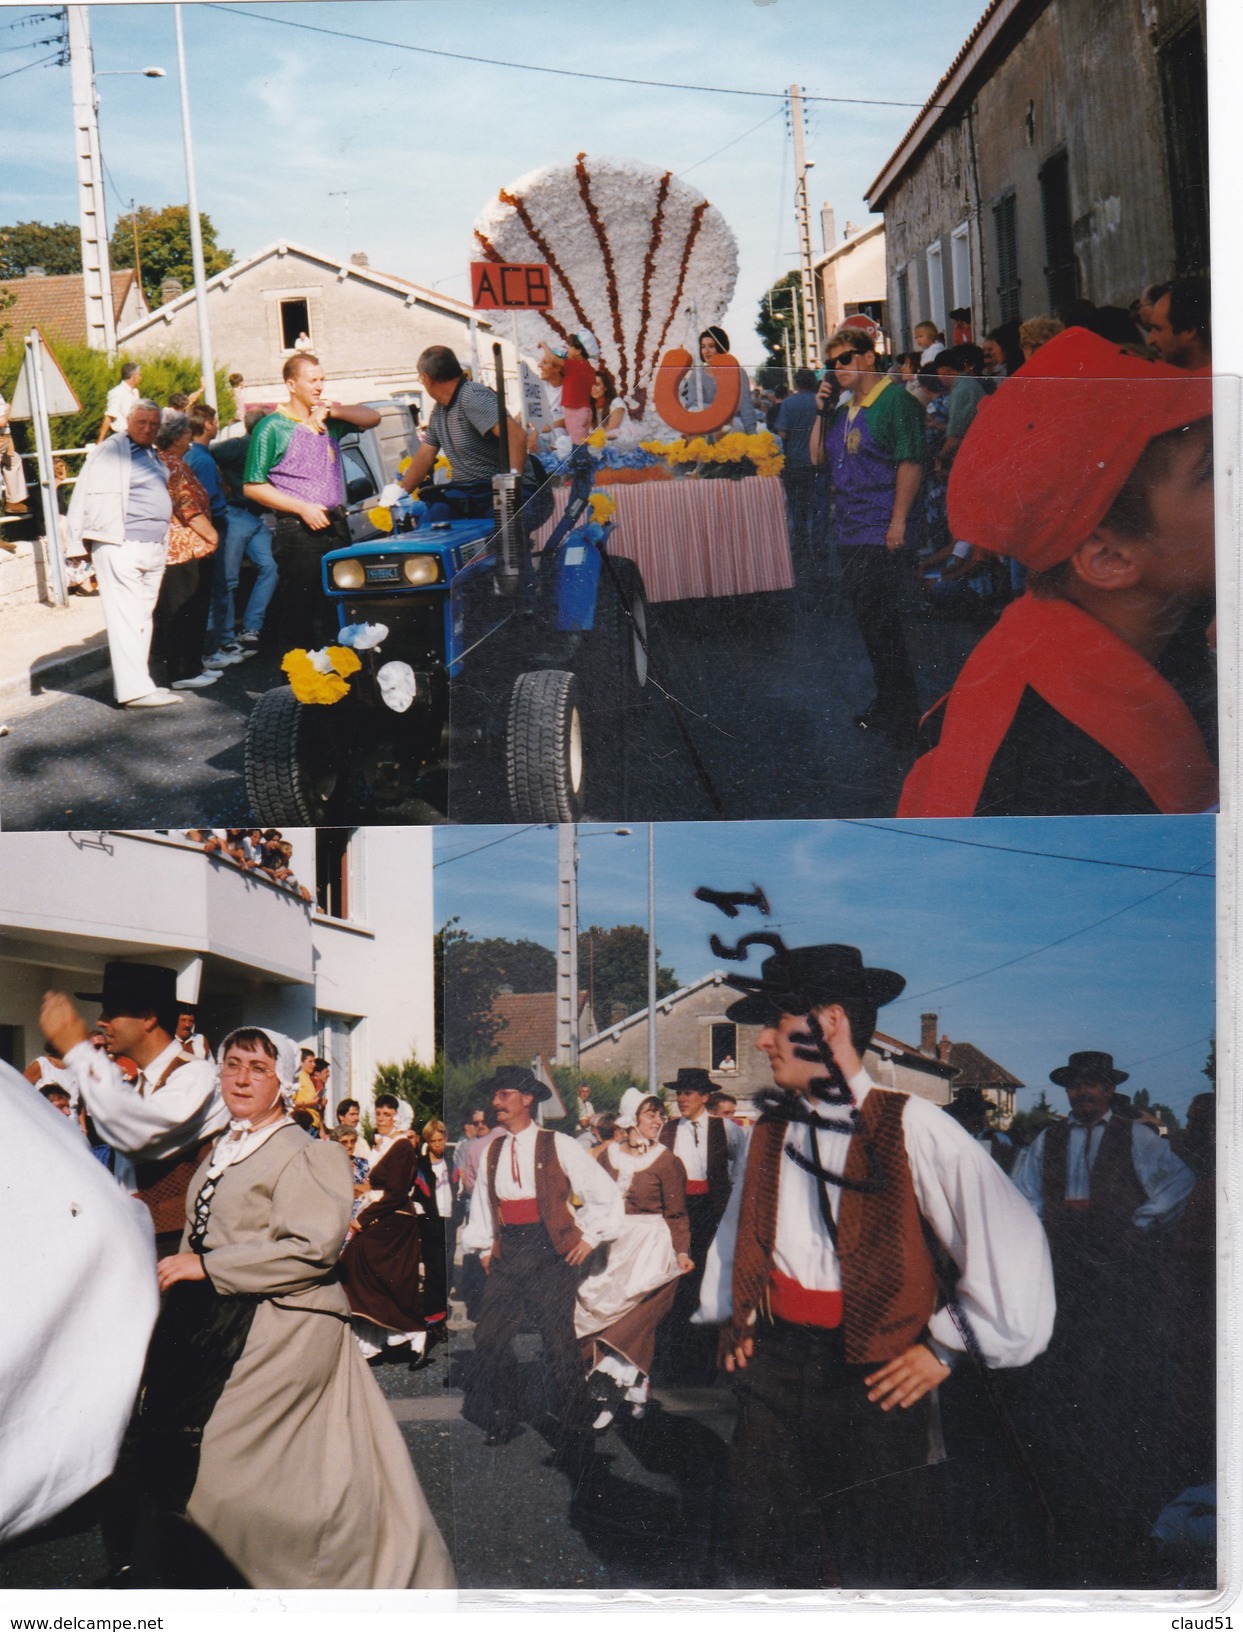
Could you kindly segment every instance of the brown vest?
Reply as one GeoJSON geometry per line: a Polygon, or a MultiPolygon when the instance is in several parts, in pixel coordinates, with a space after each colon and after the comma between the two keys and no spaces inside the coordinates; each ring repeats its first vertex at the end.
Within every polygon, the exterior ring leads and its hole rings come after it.
{"type": "MultiPolygon", "coordinates": [[[[708,1114],[708,1120],[706,1163],[709,1200],[715,1220],[718,1224],[727,1206],[732,1187],[729,1172],[727,1136],[721,1119],[708,1114]]],[[[680,1118],[666,1122],[659,1136],[660,1142],[673,1151],[680,1118]]]]}
{"type": "Polygon", "coordinates": [[[1065,1198],[1071,1121],[1053,1123],[1045,1130],[1042,1167],[1043,1216],[1052,1251],[1058,1251],[1068,1232],[1089,1225],[1093,1244],[1100,1249],[1123,1248],[1129,1238],[1134,1213],[1147,1197],[1135,1172],[1132,1154],[1132,1122],[1114,1113],[1107,1123],[1089,1178],[1089,1200],[1087,1208],[1068,1206],[1065,1198]]]}
{"type": "MultiPolygon", "coordinates": [[[[906,1095],[873,1087],[865,1100],[860,1114],[885,1182],[876,1193],[844,1188],[838,1218],[838,1252],[843,1292],[843,1323],[846,1359],[850,1364],[883,1363],[896,1357],[919,1338],[936,1306],[937,1290],[934,1266],[924,1235],[901,1129],[906,1095]]],[[[777,1120],[761,1120],[753,1130],[743,1184],[733,1276],[733,1328],[737,1339],[748,1334],[752,1312],[770,1318],[768,1294],[776,1236],[778,1191],[787,1126],[777,1120]]],[[[871,1178],[863,1141],[852,1135],[844,1175],[857,1183],[871,1178]]]]}
{"type": "MultiPolygon", "coordinates": [[[[182,1230],[185,1226],[185,1200],[191,1181],[201,1162],[216,1141],[213,1135],[189,1151],[157,1161],[137,1162],[135,1168],[138,1197],[151,1212],[156,1235],[182,1230]]],[[[196,1063],[194,1056],[179,1051],[150,1090],[153,1095],[164,1086],[174,1072],[185,1064],[196,1063]]]]}
{"type": "MultiPolygon", "coordinates": [[[[535,1168],[536,1198],[541,1222],[557,1254],[564,1258],[583,1238],[574,1221],[569,1181],[556,1155],[554,1132],[540,1128],[536,1133],[534,1162],[535,1168]]],[[[494,1224],[493,1256],[500,1254],[503,1230],[496,1187],[496,1174],[505,1139],[496,1139],[486,1154],[486,1177],[494,1224]]]]}

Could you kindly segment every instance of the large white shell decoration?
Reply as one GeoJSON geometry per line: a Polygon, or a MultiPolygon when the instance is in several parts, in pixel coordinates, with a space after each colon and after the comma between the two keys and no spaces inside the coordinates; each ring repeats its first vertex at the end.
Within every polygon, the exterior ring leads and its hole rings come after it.
{"type": "Polygon", "coordinates": [[[478,252],[486,258],[511,262],[545,262],[552,268],[553,306],[547,314],[519,313],[519,336],[524,349],[534,350],[541,340],[553,345],[583,326],[592,330],[622,395],[634,403],[633,418],[646,418],[654,368],[668,346],[683,345],[697,355],[696,332],[721,318],[732,296],[738,271],[736,239],[719,211],[699,192],[652,164],[579,155],[576,164],[544,167],[519,179],[483,210],[474,226],[478,252]]]}

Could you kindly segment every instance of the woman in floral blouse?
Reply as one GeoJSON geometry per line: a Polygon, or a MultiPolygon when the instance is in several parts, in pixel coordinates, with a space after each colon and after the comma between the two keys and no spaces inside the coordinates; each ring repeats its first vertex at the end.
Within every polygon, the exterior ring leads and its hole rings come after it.
{"type": "Polygon", "coordinates": [[[217,548],[217,533],[210,519],[208,494],[183,460],[193,435],[190,420],[183,412],[167,416],[156,435],[156,449],[168,470],[173,511],[165,571],[154,616],[152,655],[166,664],[169,684],[173,690],[202,689],[219,679],[219,670],[205,670],[202,663],[213,576],[212,556],[217,548]]]}

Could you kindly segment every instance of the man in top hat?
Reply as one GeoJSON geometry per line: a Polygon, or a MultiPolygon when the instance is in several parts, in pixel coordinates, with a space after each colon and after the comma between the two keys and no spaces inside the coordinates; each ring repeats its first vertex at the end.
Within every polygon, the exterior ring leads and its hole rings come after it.
{"type": "Polygon", "coordinates": [[[1135,1583],[1148,1528],[1166,1499],[1178,1492],[1163,1488],[1171,1381],[1163,1362],[1168,1333],[1163,1317],[1162,1237],[1178,1219],[1195,1184],[1194,1174],[1148,1124],[1118,1114],[1112,1104],[1118,1085],[1129,1078],[1104,1050],[1077,1051],[1049,1077],[1066,1091],[1072,1115],[1045,1128],[1017,1160],[1013,1180],[1043,1222],[1052,1254],[1058,1308],[1053,1340],[1032,1375],[1032,1416],[1023,1427],[1045,1484],[1058,1499],[1060,1586],[1135,1583]]]}
{"type": "Polygon", "coordinates": [[[1027,590],[975,648],[943,706],[939,744],[916,762],[905,784],[898,815],[918,817],[1204,812],[1217,802],[1215,678],[1209,645],[1215,580],[1211,381],[1137,356],[1078,327],[1042,345],[1031,361],[983,403],[954,463],[948,495],[951,536],[1019,563],[1028,571],[1027,590]]]}
{"type": "Polygon", "coordinates": [[[195,1058],[176,1039],[179,1010],[175,971],[159,966],[111,961],[105,964],[102,993],[77,993],[82,1000],[101,1004],[100,1026],[110,1052],[132,1059],[139,1069],[135,1083],[127,1083],[113,1057],[91,1045],[87,1027],[67,993],[52,990],[45,995],[40,1016],[45,1035],[73,1072],[82,1098],[101,1138],[133,1165],[135,1191],[151,1212],[159,1257],[178,1251],[184,1223],[185,1198],[191,1177],[216,1135],[227,1125],[230,1117],[218,1090],[214,1062],[195,1058]]]}
{"type": "Polygon", "coordinates": [[[527,1068],[509,1065],[478,1086],[477,1092],[489,1095],[502,1135],[486,1147],[467,1224],[461,1235],[464,1251],[478,1251],[488,1279],[475,1332],[475,1366],[469,1390],[482,1398],[475,1408],[487,1419],[487,1445],[501,1445],[513,1438],[525,1413],[521,1376],[510,1347],[514,1337],[534,1324],[542,1338],[544,1363],[552,1381],[548,1409],[558,1421],[558,1453],[569,1471],[582,1473],[591,1453],[591,1407],[573,1319],[581,1267],[600,1243],[617,1239],[625,1213],[620,1190],[572,1137],[536,1126],[534,1108],[551,1096],[547,1087],[527,1068]]]}
{"type": "Polygon", "coordinates": [[[755,1046],[768,1057],[776,1088],[751,1135],[745,1168],[710,1251],[698,1319],[719,1325],[722,1363],[736,1378],[739,1407],[731,1458],[737,1584],[779,1587],[912,1586],[944,1580],[939,1493],[930,1464],[937,1459],[935,1390],[971,1388],[958,1371],[1026,1365],[1048,1342],[1054,1309],[1048,1249],[1035,1217],[990,1155],[930,1101],[875,1086],[863,1063],[880,1006],[898,996],[906,982],[893,971],[867,967],[854,946],[822,945],[781,951],[765,960],[759,977],[725,976],[746,994],[727,1011],[731,1021],[762,1025],[755,1046]]]}
{"type": "Polygon", "coordinates": [[[681,1161],[687,1176],[686,1191],[693,1269],[681,1279],[672,1311],[661,1327],[659,1377],[669,1381],[710,1382],[715,1372],[715,1345],[710,1335],[690,1324],[697,1308],[708,1250],[730,1197],[736,1164],[746,1137],[737,1125],[711,1115],[707,1104],[715,1086],[707,1069],[680,1066],[675,1079],[663,1085],[676,1095],[679,1117],[666,1122],[659,1139],[681,1161]]]}

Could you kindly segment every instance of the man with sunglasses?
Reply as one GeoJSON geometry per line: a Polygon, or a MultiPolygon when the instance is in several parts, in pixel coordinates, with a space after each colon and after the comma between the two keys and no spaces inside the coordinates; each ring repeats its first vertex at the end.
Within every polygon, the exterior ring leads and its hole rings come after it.
{"type": "Polygon", "coordinates": [[[881,734],[900,748],[912,744],[918,717],[915,683],[900,617],[901,578],[899,560],[922,479],[924,446],[923,414],[915,399],[879,369],[874,340],[863,330],[846,326],[834,333],[826,349],[827,375],[816,396],[822,407],[828,404],[835,386],[848,396],[827,421],[822,414],[813,430],[810,445],[812,464],[827,466],[833,504],[835,540],[845,582],[872,667],[876,691],[873,703],[853,720],[861,731],[881,734]]]}

